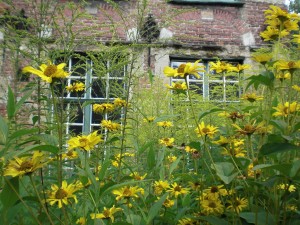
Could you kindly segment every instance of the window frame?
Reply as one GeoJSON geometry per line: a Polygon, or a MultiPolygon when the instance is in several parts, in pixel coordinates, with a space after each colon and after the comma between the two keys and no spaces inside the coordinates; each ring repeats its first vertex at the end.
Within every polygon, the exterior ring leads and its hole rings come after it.
{"type": "Polygon", "coordinates": [[[168,2],[178,4],[219,4],[230,5],[243,6],[241,5],[245,4],[245,0],[171,0],[168,2]]]}

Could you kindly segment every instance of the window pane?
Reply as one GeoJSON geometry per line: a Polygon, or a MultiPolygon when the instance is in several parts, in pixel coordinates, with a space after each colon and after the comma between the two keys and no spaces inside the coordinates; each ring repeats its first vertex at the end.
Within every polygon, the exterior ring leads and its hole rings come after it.
{"type": "Polygon", "coordinates": [[[102,114],[97,114],[93,112],[92,113],[92,124],[100,124],[100,122],[104,119],[105,119],[104,115],[102,114]]]}
{"type": "Polygon", "coordinates": [[[106,98],[106,80],[104,79],[93,79],[91,87],[92,88],[91,91],[91,97],[94,98],[106,98]]]}
{"type": "Polygon", "coordinates": [[[222,83],[218,83],[214,82],[215,83],[209,83],[209,100],[214,100],[223,101],[223,85],[222,83]]]}
{"type": "Polygon", "coordinates": [[[76,58],[72,58],[71,61],[71,69],[72,73],[71,76],[81,76],[81,77],[86,75],[86,61],[84,61],[81,59],[76,58]]]}
{"type": "Polygon", "coordinates": [[[109,98],[115,98],[123,96],[124,90],[124,83],[123,79],[110,79],[109,82],[109,98]]]}
{"type": "Polygon", "coordinates": [[[239,100],[240,96],[239,95],[239,87],[238,83],[227,83],[226,86],[226,101],[235,101],[239,100]]]}
{"type": "Polygon", "coordinates": [[[83,123],[83,112],[79,103],[73,102],[69,102],[71,103],[67,103],[67,114],[69,119],[68,120],[69,123],[83,123]]]}
{"type": "Polygon", "coordinates": [[[74,125],[69,125],[68,128],[68,133],[72,136],[80,135],[82,132],[82,126],[74,125]]]}

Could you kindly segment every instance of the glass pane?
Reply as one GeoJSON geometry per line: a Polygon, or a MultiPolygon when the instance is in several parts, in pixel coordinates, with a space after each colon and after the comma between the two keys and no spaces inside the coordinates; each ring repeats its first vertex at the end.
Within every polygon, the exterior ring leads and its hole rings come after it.
{"type": "Polygon", "coordinates": [[[209,100],[216,100],[223,101],[223,84],[221,83],[209,83],[209,100]]]}
{"type": "Polygon", "coordinates": [[[58,80],[57,82],[53,83],[54,85],[54,90],[57,96],[60,97],[65,97],[69,94],[68,93],[65,88],[67,85],[67,80],[63,79],[65,80],[58,80]]]}
{"type": "Polygon", "coordinates": [[[109,82],[109,98],[115,98],[123,96],[124,92],[124,83],[123,79],[110,79],[109,82]]]}
{"type": "Polygon", "coordinates": [[[72,72],[71,76],[85,76],[86,74],[86,70],[87,64],[86,66],[86,61],[84,61],[80,59],[76,58],[72,58],[71,63],[72,68],[72,72]]]}
{"type": "Polygon", "coordinates": [[[82,132],[82,126],[78,125],[70,125],[68,126],[69,132],[69,134],[72,136],[80,135],[82,132]]]}
{"type": "Polygon", "coordinates": [[[203,94],[203,83],[201,82],[190,82],[189,84],[190,90],[194,93],[196,93],[202,96],[203,94]]]}
{"type": "Polygon", "coordinates": [[[68,117],[68,122],[71,123],[83,123],[83,112],[79,104],[80,103],[73,102],[69,102],[71,103],[68,103],[67,113],[68,117]]]}
{"type": "Polygon", "coordinates": [[[94,98],[106,98],[106,80],[104,79],[93,79],[91,87],[92,87],[91,93],[91,97],[94,98]]]}
{"type": "Polygon", "coordinates": [[[227,83],[226,86],[226,100],[229,101],[235,101],[239,100],[240,97],[239,92],[239,84],[237,83],[227,83]]]}
{"type": "Polygon", "coordinates": [[[105,116],[102,114],[97,114],[93,112],[92,113],[92,124],[100,124],[100,123],[104,118],[105,120],[105,116]]]}

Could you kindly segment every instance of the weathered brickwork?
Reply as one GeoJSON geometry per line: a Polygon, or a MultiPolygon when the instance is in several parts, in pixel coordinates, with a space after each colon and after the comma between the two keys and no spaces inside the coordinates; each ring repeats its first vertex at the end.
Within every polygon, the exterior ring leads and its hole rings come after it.
{"type": "MultiPolygon", "coordinates": [[[[201,58],[217,57],[224,58],[245,58],[245,62],[249,62],[250,50],[263,44],[259,34],[265,27],[264,22],[264,15],[263,11],[267,9],[270,4],[277,4],[283,6],[284,0],[246,0],[244,5],[238,5],[172,4],[168,3],[164,0],[151,0],[146,7],[144,13],[144,19],[147,15],[151,14],[155,20],[160,31],[160,35],[158,39],[154,41],[155,45],[151,50],[151,56],[150,65],[155,74],[160,75],[164,66],[168,65],[170,61],[170,55],[179,55],[186,56],[191,55],[201,58]]],[[[86,37],[91,37],[100,42],[108,42],[112,41],[127,44],[137,40],[143,43],[143,40],[139,39],[137,33],[138,28],[141,23],[138,19],[139,13],[138,7],[142,7],[142,1],[135,0],[125,1],[117,1],[114,3],[120,6],[118,10],[104,1],[98,0],[92,0],[85,8],[77,9],[88,13],[90,17],[84,17],[72,24],[72,28],[76,34],[76,50],[84,51],[92,47],[82,43],[86,37]]],[[[22,62],[16,70],[14,66],[16,56],[16,52],[4,48],[0,54],[1,77],[0,84],[0,113],[4,112],[5,103],[3,103],[6,93],[8,85],[14,86],[17,91],[16,78],[17,70],[21,68],[22,62]]],[[[13,0],[14,6],[2,3],[0,5],[0,15],[9,10],[13,14],[18,12],[22,9],[24,9],[26,17],[34,19],[34,10],[32,5],[30,5],[23,0],[13,0]]],[[[65,10],[63,14],[66,19],[57,18],[58,24],[63,27],[67,24],[72,22],[72,10],[65,10]]],[[[139,63],[143,64],[143,68],[147,68],[149,62],[146,48],[145,52],[141,55],[139,63]]],[[[53,29],[50,33],[55,40],[55,35],[62,35],[53,29]]],[[[60,4],[64,4],[72,1],[68,0],[59,0],[60,4]]],[[[52,49],[60,48],[50,43],[52,49]]],[[[11,37],[4,37],[2,42],[11,37]]],[[[74,1],[75,7],[78,1],[74,1]]],[[[24,42],[25,47],[26,49],[26,40],[24,42]]]]}

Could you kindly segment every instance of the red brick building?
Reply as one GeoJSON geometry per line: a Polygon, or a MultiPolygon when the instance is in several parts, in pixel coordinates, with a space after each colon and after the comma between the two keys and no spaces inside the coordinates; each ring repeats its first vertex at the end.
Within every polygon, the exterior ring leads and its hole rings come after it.
{"type": "MultiPolygon", "coordinates": [[[[103,0],[88,0],[86,5],[81,5],[78,0],[61,0],[57,1],[51,0],[44,1],[45,6],[41,8],[40,1],[34,0],[30,2],[21,0],[12,0],[13,4],[0,3],[0,11],[2,15],[0,40],[2,44],[1,54],[0,111],[4,112],[7,86],[11,85],[16,91],[20,90],[16,83],[26,84],[19,77],[21,68],[26,64],[24,60],[30,60],[40,58],[47,58],[51,51],[56,50],[72,51],[83,53],[89,50],[100,50],[96,43],[101,43],[108,47],[117,45],[138,48],[140,52],[137,62],[141,65],[141,71],[150,68],[155,76],[162,76],[162,71],[164,67],[170,64],[174,66],[181,62],[199,59],[205,64],[216,57],[224,60],[242,63],[249,63],[250,52],[263,44],[259,34],[265,27],[264,22],[264,12],[271,3],[283,6],[284,0],[176,0],[172,1],[160,0],[143,1],[139,0],[116,0],[108,2],[103,0]],[[147,29],[154,31],[147,38],[147,29]],[[12,28],[17,28],[18,32],[12,32],[12,28]],[[8,19],[7,12],[14,19],[8,19]],[[151,21],[146,25],[147,18],[151,21]]],[[[209,95],[209,87],[204,85],[204,80],[199,84],[203,86],[203,95],[209,95]]]]}

